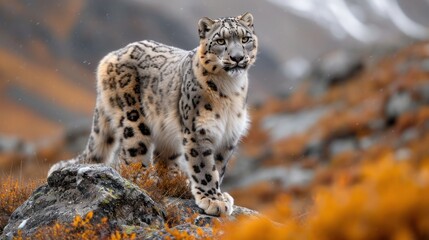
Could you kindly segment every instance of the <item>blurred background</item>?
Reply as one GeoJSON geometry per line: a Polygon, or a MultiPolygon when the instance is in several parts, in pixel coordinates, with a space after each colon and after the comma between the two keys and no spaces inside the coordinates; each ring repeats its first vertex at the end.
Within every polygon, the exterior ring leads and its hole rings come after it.
{"type": "Polygon", "coordinates": [[[94,74],[98,61],[109,52],[135,41],[150,39],[189,50],[198,46],[197,21],[204,16],[214,18],[251,12],[255,19],[255,27],[260,43],[258,59],[250,74],[250,94],[252,127],[231,164],[224,186],[236,199],[237,204],[261,210],[281,192],[290,194],[298,199],[305,199],[315,184],[329,184],[338,169],[349,169],[367,159],[373,159],[388,153],[399,161],[409,159],[417,161],[429,158],[429,45],[429,0],[292,0],[202,1],[180,0],[58,0],[0,0],[0,179],[12,175],[24,181],[36,178],[44,178],[50,165],[59,160],[71,158],[84,149],[91,125],[92,112],[95,104],[95,81],[94,74]]]}

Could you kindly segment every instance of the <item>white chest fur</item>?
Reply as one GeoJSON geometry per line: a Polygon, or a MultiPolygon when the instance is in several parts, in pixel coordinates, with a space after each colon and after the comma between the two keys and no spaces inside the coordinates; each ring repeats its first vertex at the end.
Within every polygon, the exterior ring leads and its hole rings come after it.
{"type": "Polygon", "coordinates": [[[231,77],[232,76],[219,76],[223,78],[216,79],[219,84],[219,88],[222,93],[219,99],[219,106],[222,113],[220,118],[217,122],[222,133],[221,136],[221,144],[232,144],[239,140],[246,132],[249,124],[249,119],[247,111],[247,105],[246,103],[248,80],[246,71],[240,75],[231,77]]]}

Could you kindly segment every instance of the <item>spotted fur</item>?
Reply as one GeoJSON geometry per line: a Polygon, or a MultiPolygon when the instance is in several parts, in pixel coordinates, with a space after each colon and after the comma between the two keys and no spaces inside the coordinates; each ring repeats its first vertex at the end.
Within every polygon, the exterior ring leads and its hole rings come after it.
{"type": "Polygon", "coordinates": [[[198,23],[200,43],[196,49],[187,51],[151,41],[139,41],[109,54],[101,60],[97,70],[97,98],[92,129],[86,149],[78,158],[54,165],[49,173],[68,164],[78,163],[104,163],[117,168],[122,163],[142,162],[146,166],[152,163],[154,152],[161,161],[173,166],[179,166],[188,174],[196,204],[209,215],[232,214],[233,198],[227,193],[221,191],[220,187],[228,161],[241,137],[245,134],[249,123],[246,102],[248,85],[247,70],[255,62],[257,50],[257,38],[254,32],[252,15],[248,13],[241,16],[214,20],[203,18],[198,23]]]}

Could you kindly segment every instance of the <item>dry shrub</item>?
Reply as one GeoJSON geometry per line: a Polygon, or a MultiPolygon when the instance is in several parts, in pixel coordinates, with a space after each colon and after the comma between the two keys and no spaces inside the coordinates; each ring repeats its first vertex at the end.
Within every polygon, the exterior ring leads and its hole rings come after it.
{"type": "Polygon", "coordinates": [[[73,240],[77,239],[84,240],[98,239],[115,240],[123,240],[136,239],[136,234],[134,233],[129,234],[121,232],[109,225],[108,220],[105,216],[99,223],[95,223],[92,221],[94,216],[92,210],[83,218],[77,214],[72,223],[60,224],[56,223],[52,226],[40,228],[36,233],[31,236],[23,236],[23,232],[18,232],[18,236],[13,239],[18,240],[30,240],[28,239],[41,240],[56,239],[73,240]]]}
{"type": "MultiPolygon", "coordinates": [[[[193,197],[188,182],[187,176],[182,172],[173,172],[166,166],[162,164],[155,164],[146,168],[142,167],[141,163],[133,163],[133,164],[121,166],[121,175],[134,183],[140,188],[146,190],[149,195],[153,198],[155,202],[162,202],[167,197],[174,197],[184,199],[192,199],[193,197]]],[[[195,228],[195,233],[190,233],[184,230],[180,230],[174,227],[182,223],[183,216],[179,214],[184,214],[182,210],[177,206],[173,204],[169,204],[166,209],[166,217],[165,230],[172,236],[165,239],[212,239],[202,228],[198,227],[195,228]]],[[[189,208],[189,212],[185,213],[187,217],[184,222],[193,224],[198,214],[192,214],[189,208]]]]}
{"type": "MultiPolygon", "coordinates": [[[[185,220],[185,224],[189,224],[189,226],[195,226],[189,228],[185,230],[181,230],[177,228],[174,228],[175,226],[167,223],[164,225],[165,231],[171,235],[164,238],[169,240],[173,239],[180,239],[193,240],[198,239],[202,240],[217,239],[222,235],[221,225],[221,221],[218,219],[212,219],[212,225],[214,226],[211,230],[211,232],[204,231],[202,227],[197,226],[193,225],[199,215],[198,213],[194,213],[188,212],[186,216],[190,216],[185,220]]],[[[205,227],[211,227],[207,223],[205,227]]],[[[171,210],[175,210],[172,207],[171,210]]],[[[182,221],[180,224],[184,224],[182,221]]]]}
{"type": "Polygon", "coordinates": [[[195,233],[190,233],[184,230],[180,230],[176,228],[170,228],[166,223],[165,228],[165,229],[171,236],[172,237],[168,236],[164,239],[170,240],[174,239],[189,240],[197,240],[195,239],[206,240],[213,239],[213,237],[204,231],[200,226],[195,229],[195,233]]]}
{"type": "Polygon", "coordinates": [[[429,162],[420,162],[419,167],[409,162],[395,162],[393,155],[387,155],[375,163],[365,163],[358,168],[359,181],[350,185],[350,177],[345,173],[334,180],[334,185],[316,189],[313,206],[309,208],[307,214],[304,218],[292,216],[287,198],[279,199],[272,209],[271,214],[274,219],[278,220],[281,224],[274,223],[266,219],[257,219],[245,218],[240,220],[235,224],[223,225],[224,239],[353,239],[429,239],[429,162]]]}
{"type": "Polygon", "coordinates": [[[166,226],[170,227],[171,228],[185,223],[194,224],[197,218],[200,214],[196,212],[194,212],[189,208],[185,209],[181,209],[178,205],[172,204],[167,204],[166,209],[165,207],[166,213],[166,226]]]}
{"type": "MultiPolygon", "coordinates": [[[[160,164],[155,164],[148,167],[144,168],[141,163],[133,163],[129,165],[121,165],[121,175],[125,178],[136,184],[140,188],[146,190],[149,196],[156,202],[160,203],[164,201],[166,197],[173,197],[185,199],[191,199],[193,198],[186,175],[182,172],[178,171],[172,172],[167,166],[160,164]]],[[[166,209],[166,225],[172,227],[181,224],[182,216],[179,215],[181,211],[176,205],[169,205],[166,209]]]]}
{"type": "Polygon", "coordinates": [[[188,182],[187,176],[182,172],[172,172],[167,166],[160,164],[155,164],[145,168],[141,163],[133,163],[129,165],[122,165],[120,172],[122,176],[135,184],[140,188],[145,190],[155,202],[161,202],[166,197],[175,197],[185,199],[190,199],[192,196],[188,182]]]}
{"type": "Polygon", "coordinates": [[[13,212],[17,208],[25,201],[28,199],[31,194],[37,187],[44,182],[41,180],[35,180],[23,183],[9,176],[0,180],[0,229],[3,229],[7,223],[9,217],[13,212]]]}

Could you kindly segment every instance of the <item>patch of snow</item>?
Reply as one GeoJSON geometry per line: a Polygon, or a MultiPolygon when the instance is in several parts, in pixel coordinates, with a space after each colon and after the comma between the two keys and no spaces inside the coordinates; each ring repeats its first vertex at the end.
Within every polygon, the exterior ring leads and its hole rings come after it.
{"type": "Polygon", "coordinates": [[[20,229],[24,228],[29,219],[28,217],[27,219],[23,220],[18,227],[18,229],[20,229]]]}
{"type": "Polygon", "coordinates": [[[78,170],[77,175],[80,176],[84,174],[86,172],[92,170],[91,166],[85,166],[87,167],[83,167],[78,170]]]}

